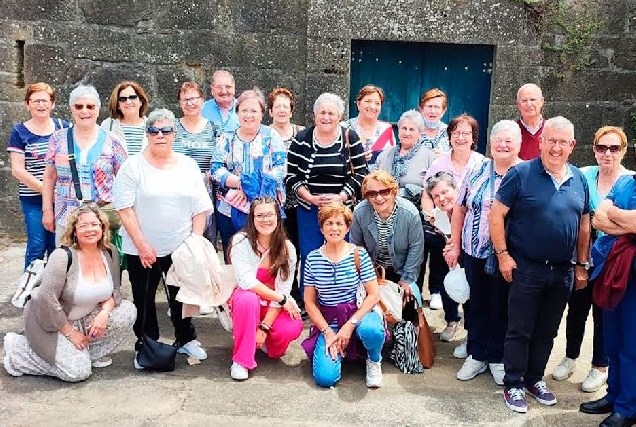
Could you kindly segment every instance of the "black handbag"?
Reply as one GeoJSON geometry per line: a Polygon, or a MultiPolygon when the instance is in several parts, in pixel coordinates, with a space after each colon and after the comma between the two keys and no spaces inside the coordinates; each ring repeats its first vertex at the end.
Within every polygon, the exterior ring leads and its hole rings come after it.
{"type": "MultiPolygon", "coordinates": [[[[175,370],[175,363],[177,352],[177,347],[156,340],[149,337],[143,332],[142,341],[137,353],[136,358],[137,364],[145,369],[162,372],[170,372],[175,370]]],[[[162,274],[162,280],[171,312],[170,299],[165,279],[165,274],[162,274]]],[[[147,275],[146,284],[145,295],[148,295],[149,280],[150,276],[150,270],[147,275]]],[[[142,331],[145,331],[146,310],[144,310],[142,325],[142,331]]]]}

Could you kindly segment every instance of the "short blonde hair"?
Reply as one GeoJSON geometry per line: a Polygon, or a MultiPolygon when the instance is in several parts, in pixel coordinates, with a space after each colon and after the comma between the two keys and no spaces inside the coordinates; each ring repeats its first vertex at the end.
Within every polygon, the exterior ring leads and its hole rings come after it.
{"type": "Polygon", "coordinates": [[[336,201],[328,204],[319,209],[318,215],[318,219],[320,227],[322,228],[325,222],[329,219],[338,215],[342,215],[347,226],[350,227],[352,223],[353,219],[353,215],[350,209],[341,202],[336,201]]]}
{"type": "Polygon", "coordinates": [[[361,186],[361,191],[364,198],[366,198],[367,190],[370,181],[374,180],[378,182],[386,187],[390,189],[394,196],[398,194],[399,186],[395,178],[386,171],[382,170],[376,170],[367,175],[364,179],[361,186]]]}
{"type": "Polygon", "coordinates": [[[105,213],[101,210],[97,204],[93,203],[88,203],[82,205],[68,215],[67,220],[67,227],[61,239],[60,245],[79,249],[77,238],[75,234],[78,221],[81,215],[88,213],[94,213],[97,217],[101,224],[102,236],[98,243],[98,249],[108,249],[110,246],[110,234],[108,218],[105,213]]]}
{"type": "Polygon", "coordinates": [[[615,126],[603,126],[596,131],[594,137],[593,144],[595,145],[599,142],[600,138],[608,134],[613,133],[619,136],[621,143],[622,150],[626,148],[628,144],[627,136],[626,135],[622,128],[615,126]]]}

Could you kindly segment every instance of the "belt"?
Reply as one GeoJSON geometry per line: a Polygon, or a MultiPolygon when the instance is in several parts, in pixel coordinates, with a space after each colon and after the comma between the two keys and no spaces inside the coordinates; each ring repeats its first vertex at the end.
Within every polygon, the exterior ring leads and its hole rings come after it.
{"type": "Polygon", "coordinates": [[[538,265],[543,266],[551,270],[558,269],[562,270],[572,268],[573,265],[571,261],[557,262],[552,262],[548,260],[537,260],[528,258],[520,257],[522,261],[526,261],[538,265]]]}

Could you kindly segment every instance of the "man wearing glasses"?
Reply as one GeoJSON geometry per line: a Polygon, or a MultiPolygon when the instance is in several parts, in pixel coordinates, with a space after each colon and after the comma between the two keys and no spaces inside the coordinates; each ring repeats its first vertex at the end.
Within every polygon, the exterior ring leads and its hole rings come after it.
{"type": "Polygon", "coordinates": [[[212,96],[212,99],[207,100],[203,105],[201,113],[203,117],[211,121],[218,127],[220,133],[235,131],[239,125],[238,117],[235,108],[235,80],[231,73],[225,70],[218,70],[213,73],[210,87],[212,96]]]}
{"type": "Polygon", "coordinates": [[[540,139],[544,126],[545,122],[541,114],[544,103],[541,88],[535,84],[529,83],[520,87],[517,93],[516,105],[521,117],[517,121],[521,130],[522,140],[519,157],[524,160],[529,160],[538,157],[540,153],[539,147],[540,139]]]}
{"type": "Polygon", "coordinates": [[[489,216],[490,234],[503,278],[510,283],[508,316],[509,320],[504,346],[504,397],[506,405],[514,412],[527,413],[526,390],[542,405],[556,405],[556,398],[542,379],[566,304],[574,283],[577,289],[587,285],[590,235],[589,192],[587,181],[579,169],[567,162],[575,145],[573,124],[563,116],[546,120],[539,145],[541,157],[513,166],[504,177],[489,216]],[[572,262],[573,253],[577,254],[575,266],[572,262]]]}

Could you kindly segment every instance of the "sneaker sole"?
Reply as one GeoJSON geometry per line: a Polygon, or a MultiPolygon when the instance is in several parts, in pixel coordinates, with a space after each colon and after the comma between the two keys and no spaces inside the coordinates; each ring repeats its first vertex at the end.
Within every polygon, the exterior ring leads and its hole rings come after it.
{"type": "Polygon", "coordinates": [[[563,381],[569,379],[574,373],[574,371],[572,371],[566,376],[565,377],[561,376],[554,376],[556,375],[552,374],[552,379],[556,381],[563,381]]]}
{"type": "Polygon", "coordinates": [[[458,373],[456,377],[457,377],[457,379],[462,381],[466,381],[470,380],[474,378],[478,375],[485,373],[487,369],[487,365],[482,368],[481,368],[471,376],[469,377],[460,378],[458,373]]]}
{"type": "Polygon", "coordinates": [[[528,409],[527,407],[518,407],[510,404],[504,399],[506,406],[511,410],[518,413],[527,413],[528,409]]]}
{"type": "Polygon", "coordinates": [[[602,384],[597,387],[589,388],[591,387],[583,387],[583,385],[581,386],[581,390],[584,392],[589,393],[593,393],[597,391],[601,388],[607,383],[607,380],[605,380],[602,384]]]}
{"type": "Polygon", "coordinates": [[[365,382],[366,386],[369,388],[374,388],[372,389],[380,388],[382,384],[383,383],[375,384],[370,384],[365,382]]]}

